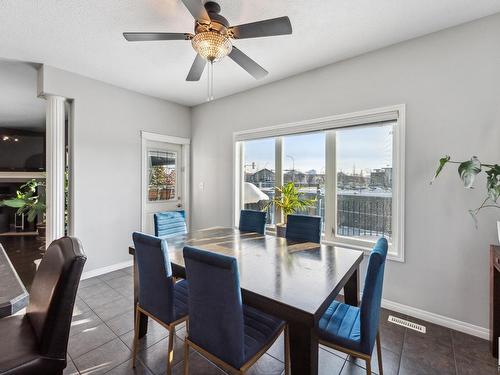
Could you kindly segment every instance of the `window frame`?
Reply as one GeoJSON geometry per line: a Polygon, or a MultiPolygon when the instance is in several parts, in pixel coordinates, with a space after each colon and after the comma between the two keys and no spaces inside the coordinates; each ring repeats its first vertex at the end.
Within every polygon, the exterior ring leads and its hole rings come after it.
{"type": "MultiPolygon", "coordinates": [[[[393,210],[392,214],[393,240],[388,253],[388,259],[404,262],[405,258],[404,245],[405,217],[405,104],[397,105],[319,118],[297,122],[241,131],[233,132],[233,165],[234,175],[233,198],[233,223],[238,227],[239,213],[242,202],[242,185],[243,177],[241,164],[244,157],[244,148],[242,142],[255,139],[275,137],[275,152],[276,186],[282,185],[284,159],[282,136],[319,131],[326,131],[325,154],[326,161],[325,202],[325,230],[322,243],[370,252],[374,244],[367,241],[335,236],[336,222],[336,150],[335,131],[351,127],[363,126],[386,121],[394,121],[393,134],[393,179],[392,200],[393,210]]],[[[281,213],[275,213],[278,223],[281,213]]]]}

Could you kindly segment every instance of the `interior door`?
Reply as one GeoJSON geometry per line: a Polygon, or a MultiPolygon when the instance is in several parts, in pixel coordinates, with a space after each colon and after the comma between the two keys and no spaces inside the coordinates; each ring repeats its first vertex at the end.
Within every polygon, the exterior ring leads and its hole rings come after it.
{"type": "Polygon", "coordinates": [[[147,141],[143,156],[146,160],[143,164],[144,184],[143,225],[143,231],[147,233],[154,234],[154,213],[164,211],[172,211],[182,209],[184,204],[182,193],[183,189],[182,184],[183,179],[182,156],[182,145],[162,142],[147,141]]]}

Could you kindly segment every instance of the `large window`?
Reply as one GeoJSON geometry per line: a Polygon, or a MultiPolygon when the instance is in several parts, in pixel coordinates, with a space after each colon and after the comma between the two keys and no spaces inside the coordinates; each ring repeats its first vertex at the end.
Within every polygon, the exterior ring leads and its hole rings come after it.
{"type": "Polygon", "coordinates": [[[268,229],[272,231],[275,224],[282,222],[279,212],[266,203],[275,195],[275,187],[292,181],[303,197],[315,203],[300,212],[301,214],[321,216],[323,221],[323,241],[359,249],[370,250],[377,238],[386,237],[390,245],[390,258],[403,260],[403,229],[404,213],[403,209],[404,157],[404,106],[389,108],[295,124],[235,134],[237,170],[235,185],[236,192],[235,221],[240,208],[268,209],[268,229]]]}

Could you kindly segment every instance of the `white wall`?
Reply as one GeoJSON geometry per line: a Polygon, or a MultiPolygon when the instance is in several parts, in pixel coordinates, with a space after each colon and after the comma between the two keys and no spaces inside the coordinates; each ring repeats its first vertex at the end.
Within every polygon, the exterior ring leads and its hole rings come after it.
{"type": "Polygon", "coordinates": [[[131,244],[131,233],[136,230],[140,230],[141,208],[141,130],[180,137],[190,137],[190,112],[189,108],[163,100],[146,96],[48,66],[44,66],[40,84],[42,92],[60,95],[74,100],[73,167],[73,182],[74,192],[73,213],[74,235],[81,239],[88,258],[85,268],[85,272],[131,260],[127,247],[131,244]]]}
{"type": "Polygon", "coordinates": [[[483,327],[488,327],[488,245],[497,242],[495,227],[499,212],[484,212],[480,218],[479,229],[475,229],[467,210],[478,205],[485,192],[483,180],[479,181],[478,188],[472,191],[462,189],[455,168],[448,168],[434,185],[428,185],[439,158],[446,153],[460,160],[476,155],[486,162],[500,162],[500,49],[497,44],[500,33],[500,14],[383,49],[194,108],[192,114],[193,147],[192,186],[193,227],[197,228],[219,225],[231,225],[233,175],[232,134],[236,131],[404,103],[406,107],[406,263],[389,262],[386,269],[384,298],[393,301],[483,327]],[[204,191],[198,187],[203,181],[204,191]]]}

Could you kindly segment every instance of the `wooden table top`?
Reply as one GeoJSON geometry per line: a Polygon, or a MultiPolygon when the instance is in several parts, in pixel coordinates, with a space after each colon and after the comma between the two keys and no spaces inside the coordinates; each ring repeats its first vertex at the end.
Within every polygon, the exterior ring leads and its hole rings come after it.
{"type": "MultiPolygon", "coordinates": [[[[299,310],[309,315],[318,317],[338,294],[346,281],[358,268],[363,258],[363,252],[350,249],[307,242],[300,243],[277,237],[239,231],[235,229],[218,227],[193,232],[167,239],[170,258],[174,272],[183,276],[184,268],[183,248],[187,245],[197,247],[237,258],[240,275],[240,284],[242,289],[299,310]]],[[[134,249],[130,248],[129,253],[134,255],[134,249]]]]}
{"type": "Polygon", "coordinates": [[[0,245],[0,318],[12,315],[26,306],[28,302],[28,294],[23,284],[14,268],[1,244],[0,245]]]}

